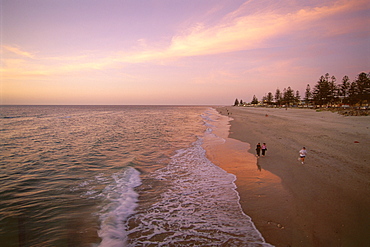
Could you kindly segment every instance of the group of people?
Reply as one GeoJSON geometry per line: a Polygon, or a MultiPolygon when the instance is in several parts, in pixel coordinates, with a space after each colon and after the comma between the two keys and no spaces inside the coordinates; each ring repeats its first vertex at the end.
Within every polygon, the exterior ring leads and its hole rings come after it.
{"type": "Polygon", "coordinates": [[[266,143],[263,143],[262,145],[259,143],[258,142],[256,149],[256,154],[257,158],[259,158],[261,154],[261,150],[262,152],[262,153],[263,158],[266,154],[267,148],[266,143]]]}
{"type": "MultiPolygon", "coordinates": [[[[267,148],[266,143],[263,143],[262,145],[259,143],[257,143],[256,150],[256,155],[258,159],[261,155],[261,151],[262,152],[262,156],[263,158],[266,154],[267,148]]],[[[299,156],[298,160],[300,160],[302,164],[304,164],[305,158],[307,154],[307,151],[305,147],[303,147],[299,152],[299,156]]]]}

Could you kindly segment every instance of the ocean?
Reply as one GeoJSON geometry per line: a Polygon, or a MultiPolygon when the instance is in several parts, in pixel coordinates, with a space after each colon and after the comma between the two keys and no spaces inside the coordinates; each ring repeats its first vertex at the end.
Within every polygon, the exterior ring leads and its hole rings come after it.
{"type": "Polygon", "coordinates": [[[104,247],[133,246],[269,246],[255,227],[250,218],[241,209],[235,183],[236,176],[226,172],[208,160],[202,145],[206,136],[219,141],[220,137],[213,134],[215,123],[221,116],[214,108],[202,106],[0,106],[1,155],[0,172],[0,246],[99,246],[104,247]]]}

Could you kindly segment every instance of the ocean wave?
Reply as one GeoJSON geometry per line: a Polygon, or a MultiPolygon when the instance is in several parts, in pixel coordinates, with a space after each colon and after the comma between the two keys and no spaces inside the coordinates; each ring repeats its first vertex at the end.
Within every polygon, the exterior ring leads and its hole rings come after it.
{"type": "Polygon", "coordinates": [[[123,173],[112,174],[113,182],[106,187],[102,193],[105,197],[106,204],[99,212],[101,224],[98,234],[102,240],[100,244],[101,247],[107,247],[124,246],[127,239],[127,228],[125,222],[128,217],[135,212],[135,208],[137,207],[138,193],[134,191],[134,188],[141,185],[140,173],[135,169],[129,166],[123,173]]]}
{"type": "MultiPolygon", "coordinates": [[[[169,164],[165,167],[152,174],[155,179],[166,182],[166,189],[160,196],[160,200],[147,208],[130,217],[130,221],[134,223],[129,231],[127,246],[205,246],[269,246],[255,227],[250,217],[244,214],[239,203],[240,198],[236,190],[235,180],[236,176],[228,173],[207,159],[206,152],[202,147],[203,137],[199,137],[190,147],[177,150],[176,154],[172,156],[169,164]]],[[[207,116],[207,121],[214,121],[211,116],[207,116]]],[[[208,115],[214,114],[211,111],[208,115]]],[[[209,129],[205,134],[209,134],[209,129]]]]}

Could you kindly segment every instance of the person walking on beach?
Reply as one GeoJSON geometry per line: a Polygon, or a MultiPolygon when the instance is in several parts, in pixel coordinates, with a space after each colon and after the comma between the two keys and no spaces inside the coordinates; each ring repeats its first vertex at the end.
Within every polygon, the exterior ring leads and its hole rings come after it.
{"type": "Polygon", "coordinates": [[[266,143],[263,143],[261,147],[262,151],[262,156],[264,157],[267,150],[267,148],[266,143]]]}
{"type": "Polygon", "coordinates": [[[256,153],[258,159],[260,156],[261,146],[259,142],[256,147],[256,153]]]}
{"type": "Polygon", "coordinates": [[[304,164],[304,161],[307,154],[307,151],[305,147],[303,147],[299,152],[301,163],[304,164]]]}

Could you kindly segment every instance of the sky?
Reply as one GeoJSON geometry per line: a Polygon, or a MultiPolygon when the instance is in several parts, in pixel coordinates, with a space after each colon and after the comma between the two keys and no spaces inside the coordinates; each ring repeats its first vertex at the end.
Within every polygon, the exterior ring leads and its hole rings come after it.
{"type": "Polygon", "coordinates": [[[1,63],[0,72],[0,104],[62,105],[232,105],[236,99],[250,102],[254,94],[259,100],[269,92],[289,87],[303,95],[307,85],[314,86],[321,76],[327,73],[336,77],[339,84],[345,74],[353,81],[360,72],[370,72],[370,0],[205,0],[0,0],[1,13],[0,22],[1,63]]]}

